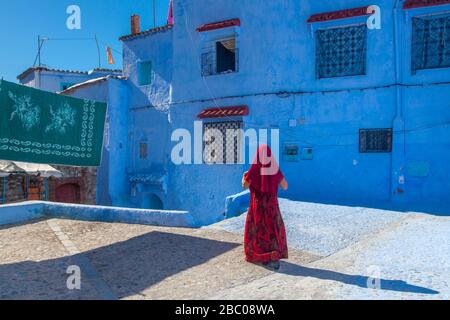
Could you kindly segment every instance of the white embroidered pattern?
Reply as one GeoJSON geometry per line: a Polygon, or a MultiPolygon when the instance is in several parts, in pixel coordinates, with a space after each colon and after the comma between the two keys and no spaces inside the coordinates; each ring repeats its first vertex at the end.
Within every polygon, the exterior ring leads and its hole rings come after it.
{"type": "Polygon", "coordinates": [[[47,126],[45,132],[47,133],[53,131],[60,134],[66,134],[68,127],[73,127],[77,121],[75,119],[76,115],[76,111],[66,102],[63,106],[54,111],[52,106],[50,106],[51,124],[47,126]]]}
{"type": "Polygon", "coordinates": [[[23,127],[27,131],[29,131],[40,123],[40,113],[41,111],[39,107],[31,102],[31,97],[28,95],[18,97],[11,92],[8,93],[9,98],[14,101],[13,110],[11,114],[10,121],[15,119],[15,117],[19,119],[23,127]]]}
{"type": "MultiPolygon", "coordinates": [[[[82,121],[82,130],[80,144],[79,146],[64,145],[48,143],[43,143],[32,141],[25,141],[7,138],[0,138],[0,151],[9,151],[21,153],[32,153],[38,155],[49,155],[66,157],[85,158],[92,158],[95,114],[95,101],[89,100],[84,100],[82,121]]],[[[70,112],[71,107],[67,104],[68,107],[61,111],[57,110],[56,113],[51,112],[57,119],[45,129],[53,130],[52,124],[61,123],[66,129],[68,125],[74,125],[75,118],[75,114],[70,112]]],[[[26,99],[27,103],[31,103],[31,99],[26,99]]]]}

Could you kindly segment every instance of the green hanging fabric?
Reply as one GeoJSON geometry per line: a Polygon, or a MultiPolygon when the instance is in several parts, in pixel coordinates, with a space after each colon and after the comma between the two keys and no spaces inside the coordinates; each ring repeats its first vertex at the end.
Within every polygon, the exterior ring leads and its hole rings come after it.
{"type": "Polygon", "coordinates": [[[0,81],[0,159],[35,163],[77,166],[100,166],[106,110],[106,104],[88,100],[83,100],[43,91],[5,81],[0,81]]]}

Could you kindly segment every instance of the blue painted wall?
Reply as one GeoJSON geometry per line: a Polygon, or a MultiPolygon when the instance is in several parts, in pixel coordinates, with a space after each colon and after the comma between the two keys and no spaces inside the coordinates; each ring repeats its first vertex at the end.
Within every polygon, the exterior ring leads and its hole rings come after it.
{"type": "Polygon", "coordinates": [[[129,198],[130,188],[127,175],[129,146],[128,135],[128,106],[130,87],[128,81],[110,78],[107,80],[82,87],[68,94],[78,99],[92,99],[98,101],[107,103],[107,111],[101,164],[97,171],[97,204],[104,205],[113,205],[121,207],[127,207],[132,205],[129,198]]]}
{"type": "Polygon", "coordinates": [[[190,213],[185,211],[179,211],[145,210],[114,207],[53,203],[38,201],[30,201],[17,204],[9,204],[0,206],[0,226],[23,223],[39,219],[58,218],[62,218],[85,221],[110,222],[120,223],[150,225],[158,226],[191,228],[196,227],[194,220],[190,213]]]}
{"type": "Polygon", "coordinates": [[[248,166],[238,165],[174,165],[170,160],[170,151],[175,144],[170,141],[171,132],[178,128],[193,130],[196,117],[204,108],[247,104],[251,114],[243,119],[245,128],[280,128],[281,145],[295,143],[301,148],[313,148],[314,159],[291,162],[280,159],[281,166],[290,184],[290,189],[281,195],[297,200],[381,207],[390,207],[450,214],[450,173],[447,167],[450,157],[450,84],[450,69],[425,70],[411,75],[411,16],[449,11],[450,4],[410,10],[402,10],[403,1],[383,0],[369,2],[358,0],[334,1],[293,1],[175,0],[175,25],[172,29],[124,41],[124,71],[130,81],[108,101],[117,111],[114,125],[117,141],[123,141],[123,148],[111,148],[110,168],[114,168],[108,191],[116,202],[144,208],[149,205],[148,198],[156,194],[167,209],[189,210],[200,225],[224,219],[226,197],[241,192],[241,176],[248,166]],[[305,22],[311,14],[365,6],[377,4],[382,9],[382,30],[368,30],[366,75],[317,80],[315,70],[315,29],[365,23],[365,16],[311,24],[305,22]],[[240,17],[241,26],[235,28],[239,51],[239,72],[201,78],[201,62],[202,35],[195,30],[199,25],[240,17]],[[393,153],[373,154],[359,154],[359,129],[394,128],[393,153]],[[152,85],[140,87],[137,82],[137,63],[146,60],[152,60],[152,85]],[[148,140],[149,157],[146,161],[139,158],[139,144],[148,140]],[[131,183],[130,179],[140,175],[147,177],[147,182],[131,183]],[[297,120],[297,126],[289,127],[289,120],[297,120]]]}

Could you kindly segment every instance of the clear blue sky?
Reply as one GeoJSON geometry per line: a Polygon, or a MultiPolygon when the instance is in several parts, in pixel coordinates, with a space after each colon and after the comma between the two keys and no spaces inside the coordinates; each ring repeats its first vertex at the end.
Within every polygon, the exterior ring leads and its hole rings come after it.
{"type": "MultiPolygon", "coordinates": [[[[130,33],[130,25],[129,18],[134,13],[141,15],[141,29],[145,30],[153,27],[153,0],[0,0],[0,76],[6,80],[16,82],[16,76],[34,64],[37,51],[37,39],[38,35],[50,38],[78,38],[93,37],[95,33],[99,39],[116,50],[123,52],[119,37],[130,33]],[[66,21],[69,16],[66,12],[68,5],[78,5],[81,9],[81,30],[69,30],[66,26],[66,21]]],[[[89,70],[98,66],[98,59],[97,48],[94,40],[88,41],[49,41],[45,43],[42,52],[42,63],[52,68],[79,70],[89,70]]],[[[169,0],[156,0],[157,26],[166,24],[169,0]]],[[[106,48],[101,43],[101,49],[102,66],[108,68],[122,68],[122,55],[113,51],[116,65],[108,65],[106,59],[106,48]]]]}

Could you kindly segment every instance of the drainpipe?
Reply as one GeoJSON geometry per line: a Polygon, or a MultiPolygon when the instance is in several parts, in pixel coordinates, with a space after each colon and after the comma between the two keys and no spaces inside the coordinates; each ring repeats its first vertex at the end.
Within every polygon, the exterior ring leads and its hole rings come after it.
{"type": "Polygon", "coordinates": [[[25,201],[28,201],[29,193],[29,178],[27,174],[25,177],[25,186],[26,184],[25,189],[26,187],[25,196],[25,201]]]}
{"type": "Polygon", "coordinates": [[[394,29],[394,43],[395,65],[395,77],[396,87],[395,85],[396,105],[395,114],[392,125],[393,131],[393,145],[391,165],[391,200],[397,201],[404,192],[404,171],[406,154],[405,137],[405,123],[403,115],[403,89],[401,85],[403,82],[403,74],[402,59],[403,31],[401,18],[402,18],[402,5],[403,0],[395,0],[393,11],[394,29]]]}
{"type": "Polygon", "coordinates": [[[49,178],[47,177],[44,178],[45,195],[45,201],[48,201],[49,199],[49,186],[48,184],[49,178]]]}

